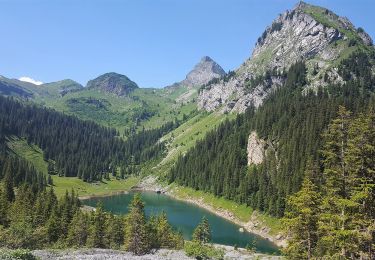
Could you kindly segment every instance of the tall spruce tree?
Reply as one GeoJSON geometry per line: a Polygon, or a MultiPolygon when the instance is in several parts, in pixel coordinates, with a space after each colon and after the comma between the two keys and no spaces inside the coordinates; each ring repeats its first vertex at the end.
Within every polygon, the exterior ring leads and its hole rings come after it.
{"type": "Polygon", "coordinates": [[[69,226],[69,229],[68,234],[66,240],[67,245],[71,247],[84,247],[86,244],[89,233],[89,221],[88,216],[84,213],[82,211],[78,210],[73,217],[73,218],[69,226]]]}
{"type": "Polygon", "coordinates": [[[284,250],[289,259],[312,259],[318,239],[318,223],[320,211],[321,196],[316,185],[307,177],[303,181],[302,187],[300,191],[290,196],[287,201],[287,205],[284,219],[283,219],[290,237],[287,248],[284,250]]]}
{"type": "Polygon", "coordinates": [[[46,224],[46,226],[48,237],[48,242],[52,244],[56,242],[58,240],[61,233],[61,228],[59,216],[57,208],[55,207],[52,211],[52,212],[46,224]]]}
{"type": "Polygon", "coordinates": [[[108,245],[110,248],[119,249],[124,243],[124,221],[123,217],[119,216],[113,216],[113,214],[109,214],[107,218],[107,225],[106,223],[107,228],[106,233],[107,237],[108,245]]]}
{"type": "Polygon", "coordinates": [[[144,205],[139,194],[136,194],[131,202],[130,211],[128,215],[126,220],[125,237],[125,249],[137,255],[141,255],[149,252],[151,245],[147,230],[146,221],[144,210],[144,205]]]}
{"type": "Polygon", "coordinates": [[[1,189],[0,190],[0,225],[5,226],[7,226],[8,222],[8,213],[9,203],[6,197],[3,193],[1,189]]]}
{"type": "Polygon", "coordinates": [[[5,170],[3,182],[3,195],[5,199],[9,202],[13,202],[15,198],[15,195],[13,185],[14,187],[13,180],[13,175],[12,166],[10,162],[7,162],[9,163],[5,166],[5,170]]]}
{"type": "Polygon", "coordinates": [[[196,241],[205,244],[205,243],[209,243],[211,239],[211,232],[209,223],[207,218],[205,217],[203,217],[201,221],[193,233],[193,241],[196,241]]]}
{"type": "Polygon", "coordinates": [[[106,214],[104,211],[102,202],[99,202],[93,215],[91,221],[90,231],[88,239],[88,245],[92,247],[99,248],[106,248],[108,244],[106,240],[106,233],[105,233],[107,228],[106,225],[107,224],[106,219],[106,214]]]}
{"type": "Polygon", "coordinates": [[[356,240],[358,240],[358,245],[355,249],[358,254],[351,254],[362,259],[371,254],[375,236],[375,162],[375,116],[373,112],[367,114],[361,114],[354,119],[350,125],[349,134],[347,161],[349,176],[353,176],[353,187],[350,192],[350,198],[353,204],[351,212],[353,216],[353,228],[356,235],[356,240]]]}
{"type": "Polygon", "coordinates": [[[354,217],[351,213],[357,205],[351,198],[351,193],[354,187],[355,176],[349,171],[348,162],[348,151],[350,120],[351,122],[350,112],[340,106],[337,118],[333,120],[328,129],[324,135],[324,139],[323,156],[324,170],[323,174],[325,182],[323,191],[325,196],[322,203],[322,213],[320,217],[320,225],[319,227],[321,236],[320,243],[320,247],[323,253],[338,257],[346,257],[357,250],[358,240],[357,233],[354,227],[354,217]]]}

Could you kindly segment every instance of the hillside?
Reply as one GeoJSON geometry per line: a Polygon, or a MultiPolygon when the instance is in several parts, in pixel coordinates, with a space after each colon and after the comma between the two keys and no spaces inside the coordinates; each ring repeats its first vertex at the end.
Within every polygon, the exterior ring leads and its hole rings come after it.
{"type": "Polygon", "coordinates": [[[110,93],[112,93],[119,96],[127,95],[128,94],[139,86],[134,82],[130,80],[127,76],[112,72],[111,73],[107,73],[100,76],[88,82],[86,88],[91,89],[95,89],[101,92],[110,93]]]}
{"type": "Polygon", "coordinates": [[[33,93],[27,89],[27,85],[28,86],[34,85],[30,83],[25,83],[21,81],[13,79],[9,79],[3,76],[0,76],[0,94],[6,96],[13,96],[23,98],[29,98],[33,96],[33,93]]]}
{"type": "MultiPolygon", "coordinates": [[[[234,121],[226,121],[210,132],[177,160],[169,173],[169,183],[189,187],[198,192],[211,193],[218,197],[244,204],[253,209],[278,217],[295,218],[286,220],[295,229],[287,233],[294,238],[286,251],[289,256],[298,256],[304,259],[303,251],[313,255],[349,255],[348,250],[354,255],[362,254],[372,240],[362,239],[353,234],[368,234],[368,229],[360,231],[355,226],[345,225],[345,232],[356,238],[356,249],[350,249],[350,242],[337,235],[339,226],[332,227],[327,234],[318,229],[326,219],[312,223],[304,223],[303,219],[306,212],[301,200],[303,196],[332,196],[334,186],[324,187],[326,181],[342,170],[325,164],[340,151],[322,153],[322,147],[326,145],[333,149],[337,146],[331,143],[325,144],[324,134],[330,123],[334,124],[341,119],[337,118],[344,106],[356,116],[367,111],[372,111],[366,117],[372,121],[374,108],[375,75],[374,71],[375,53],[371,39],[361,28],[357,29],[346,19],[339,17],[328,10],[301,2],[293,10],[285,12],[270,25],[258,40],[251,58],[232,74],[207,84],[201,89],[198,98],[199,110],[214,111],[226,114],[230,112],[241,112],[234,121]],[[310,228],[317,237],[313,239],[318,245],[303,245],[307,235],[300,228],[310,228]],[[333,249],[333,243],[343,243],[345,248],[333,249]],[[302,183],[312,185],[300,192],[302,183]],[[312,252],[313,247],[322,252],[312,252]],[[332,239],[331,244],[323,239],[332,239]],[[310,193],[313,185],[315,193],[310,193]],[[289,196],[298,193],[295,198],[289,196]]],[[[315,218],[324,218],[324,213],[318,217],[320,210],[328,210],[332,215],[340,214],[323,201],[321,205],[324,209],[317,207],[315,218]]],[[[363,227],[367,225],[366,215],[357,206],[356,211],[363,227]]],[[[338,178],[345,184],[347,176],[343,172],[338,178]]],[[[349,210],[348,204],[339,204],[343,211],[349,210]]],[[[366,180],[373,184],[373,177],[367,175],[366,180]]],[[[367,145],[372,146],[373,139],[366,139],[367,145]]],[[[355,197],[346,196],[346,200],[356,201],[355,197]]],[[[315,206],[321,202],[315,197],[315,206]]],[[[370,127],[371,123],[362,127],[370,127]]]]}
{"type": "Polygon", "coordinates": [[[160,124],[188,118],[196,109],[196,103],[197,91],[200,86],[215,78],[219,77],[225,73],[221,67],[209,57],[203,57],[187,75],[185,80],[168,87],[160,89],[139,88],[137,84],[124,75],[112,72],[101,75],[94,79],[89,81],[85,87],[72,80],[65,80],[43,84],[38,86],[31,83],[8,79],[3,76],[0,80],[0,94],[7,96],[16,96],[22,99],[26,99],[71,115],[75,115],[84,120],[92,120],[104,126],[114,127],[119,130],[121,135],[125,136],[142,129],[157,128],[160,124]]]}

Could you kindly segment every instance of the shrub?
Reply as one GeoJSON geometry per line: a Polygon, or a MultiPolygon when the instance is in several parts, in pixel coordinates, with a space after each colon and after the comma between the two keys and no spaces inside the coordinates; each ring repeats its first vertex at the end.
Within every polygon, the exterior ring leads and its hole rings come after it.
{"type": "Polygon", "coordinates": [[[28,250],[22,249],[12,250],[4,249],[0,249],[0,259],[10,259],[29,260],[36,260],[37,258],[28,250]]]}
{"type": "Polygon", "coordinates": [[[191,242],[186,242],[185,245],[184,249],[187,256],[194,257],[199,260],[208,259],[218,259],[216,260],[224,259],[224,250],[222,249],[216,248],[212,245],[208,244],[205,244],[195,241],[191,242]]]}

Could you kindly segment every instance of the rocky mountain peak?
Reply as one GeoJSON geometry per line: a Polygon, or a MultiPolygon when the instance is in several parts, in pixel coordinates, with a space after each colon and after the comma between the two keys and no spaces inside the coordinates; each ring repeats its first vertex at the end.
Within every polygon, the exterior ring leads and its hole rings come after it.
{"type": "Polygon", "coordinates": [[[123,96],[128,94],[139,86],[134,82],[130,80],[127,76],[113,72],[111,72],[102,75],[88,82],[86,87],[88,88],[92,88],[97,89],[103,92],[115,94],[119,96],[123,96]]]}
{"type": "Polygon", "coordinates": [[[209,62],[215,62],[208,56],[203,56],[201,59],[200,63],[209,62]]]}
{"type": "Polygon", "coordinates": [[[223,111],[231,111],[244,112],[250,104],[257,106],[261,105],[264,99],[276,88],[282,86],[285,79],[281,74],[300,59],[305,61],[308,71],[312,71],[318,68],[319,73],[314,75],[308,75],[310,87],[323,86],[327,84],[320,79],[326,71],[337,80],[341,80],[334,68],[334,61],[339,59],[348,47],[357,46],[367,46],[372,45],[372,40],[362,28],[356,28],[347,18],[338,16],[328,9],[308,4],[301,1],[291,10],[286,11],[277,17],[258,39],[253,50],[251,57],[238,68],[230,79],[222,80],[215,82],[201,91],[198,100],[198,108],[211,111],[221,107],[223,111]]]}
{"type": "Polygon", "coordinates": [[[201,59],[187,75],[185,79],[179,83],[175,83],[172,87],[184,86],[190,88],[194,87],[198,87],[208,83],[210,81],[215,78],[220,78],[226,74],[222,67],[211,58],[209,56],[205,56],[201,58],[201,59]]]}

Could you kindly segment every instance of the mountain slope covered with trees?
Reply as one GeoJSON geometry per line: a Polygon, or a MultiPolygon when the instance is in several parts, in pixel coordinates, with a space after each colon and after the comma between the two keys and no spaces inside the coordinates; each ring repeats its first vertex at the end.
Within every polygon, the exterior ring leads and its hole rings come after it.
{"type": "Polygon", "coordinates": [[[76,176],[85,181],[91,181],[100,180],[111,172],[114,176],[121,166],[121,174],[131,170],[134,166],[158,157],[164,152],[164,144],[156,141],[162,136],[177,126],[178,122],[166,124],[154,130],[144,130],[131,136],[125,141],[118,137],[118,132],[114,129],[103,127],[89,121],[82,121],[75,117],[65,115],[58,112],[33,105],[25,105],[11,99],[0,97],[0,136],[2,151],[6,152],[6,137],[15,136],[26,139],[28,143],[33,143],[39,146],[44,152],[45,160],[53,160],[51,172],[55,172],[61,176],[69,177],[76,176]]]}
{"type": "Polygon", "coordinates": [[[250,206],[275,216],[282,216],[285,208],[285,198],[290,194],[297,192],[300,187],[308,160],[318,160],[321,146],[321,134],[331,120],[335,116],[339,105],[343,105],[353,111],[360,111],[366,109],[369,103],[373,103],[374,76],[367,76],[369,57],[360,53],[355,53],[349,58],[350,62],[345,60],[340,67],[344,72],[348,63],[352,65],[352,79],[342,86],[333,85],[327,88],[322,88],[317,91],[302,92],[303,87],[306,83],[306,67],[302,61],[292,66],[286,74],[286,82],[284,86],[272,94],[259,109],[249,108],[245,114],[239,116],[233,121],[227,121],[210,133],[192,149],[179,159],[171,171],[169,177],[170,182],[175,181],[179,184],[210,192],[250,206]],[[259,136],[267,141],[268,147],[265,160],[260,166],[252,165],[248,167],[246,154],[247,140],[250,132],[255,130],[259,136]]]}

